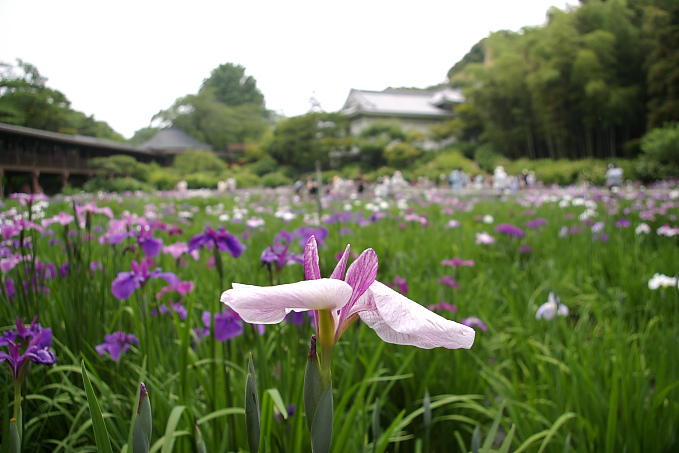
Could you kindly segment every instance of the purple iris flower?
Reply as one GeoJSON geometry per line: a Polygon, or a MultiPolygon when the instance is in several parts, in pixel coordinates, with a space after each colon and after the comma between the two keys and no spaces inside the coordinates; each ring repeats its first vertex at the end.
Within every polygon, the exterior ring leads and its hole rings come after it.
{"type": "Polygon", "coordinates": [[[438,283],[444,284],[448,286],[457,290],[459,290],[460,287],[458,283],[453,280],[455,279],[447,275],[442,278],[438,280],[438,283]]]}
{"type": "Polygon", "coordinates": [[[434,311],[434,310],[439,311],[449,311],[453,313],[457,312],[457,306],[452,304],[450,304],[444,301],[441,301],[437,304],[433,304],[428,306],[428,309],[434,311]]]}
{"type": "Polygon", "coordinates": [[[104,337],[104,343],[95,346],[96,351],[101,357],[108,353],[111,358],[115,361],[118,362],[123,354],[130,348],[131,344],[138,344],[139,340],[135,335],[119,331],[112,334],[109,334],[104,337]]]}
{"type": "Polygon", "coordinates": [[[186,307],[180,302],[176,302],[169,301],[167,305],[162,303],[158,310],[155,309],[151,311],[151,316],[156,317],[159,311],[162,314],[170,314],[173,312],[177,313],[177,314],[181,320],[185,320],[188,313],[186,307]]]}
{"type": "Polygon", "coordinates": [[[525,232],[520,228],[514,225],[501,223],[497,225],[494,229],[495,233],[500,233],[508,236],[520,238],[525,236],[525,232]]]}
{"type": "Polygon", "coordinates": [[[394,277],[394,282],[386,285],[391,288],[397,287],[399,292],[402,294],[406,294],[407,293],[409,288],[406,279],[402,278],[398,275],[394,277]]]}
{"type": "Polygon", "coordinates": [[[616,221],[615,226],[617,228],[626,228],[630,226],[631,225],[630,221],[626,218],[624,217],[622,217],[616,221]]]}
{"type": "Polygon", "coordinates": [[[168,286],[164,287],[156,294],[156,298],[160,299],[165,293],[173,290],[179,293],[180,296],[183,296],[194,290],[194,281],[179,281],[178,279],[176,284],[171,284],[168,286]]]}
{"type": "Polygon", "coordinates": [[[50,348],[52,343],[52,332],[50,328],[42,329],[35,316],[32,322],[28,328],[17,318],[16,323],[17,329],[4,332],[0,339],[0,346],[7,346],[8,352],[0,351],[0,362],[5,362],[11,371],[15,381],[22,381],[30,362],[34,362],[47,365],[53,365],[56,361],[56,357],[50,348]],[[23,342],[29,342],[22,355],[20,347],[23,342]]]}
{"type": "Polygon", "coordinates": [[[132,232],[114,233],[109,238],[109,244],[120,244],[125,238],[132,237],[136,237],[138,242],[139,247],[143,250],[145,255],[149,258],[154,258],[160,254],[163,243],[163,239],[152,237],[152,230],[150,229],[143,228],[137,232],[132,232]]]}
{"type": "Polygon", "coordinates": [[[445,265],[455,267],[466,266],[473,267],[474,265],[474,260],[464,260],[458,257],[448,260],[443,260],[441,261],[441,265],[445,265]]]}
{"type": "Polygon", "coordinates": [[[192,237],[189,242],[188,250],[191,252],[206,245],[217,246],[220,252],[228,251],[234,257],[239,257],[246,247],[239,241],[237,237],[227,232],[224,228],[220,226],[217,231],[207,226],[204,233],[200,233],[192,237]]]}
{"type": "MultiPolygon", "coordinates": [[[[234,312],[230,310],[228,312],[218,313],[214,313],[215,325],[215,340],[222,342],[243,334],[244,328],[239,316],[234,312]]],[[[210,335],[211,317],[211,313],[206,311],[202,315],[202,320],[205,326],[205,329],[195,329],[199,339],[201,339],[210,335]]]]}
{"type": "Polygon", "coordinates": [[[484,332],[488,330],[487,326],[477,317],[475,316],[470,316],[472,317],[465,318],[460,321],[463,325],[470,327],[476,327],[480,328],[484,332]]]}
{"type": "MultiPolygon", "coordinates": [[[[296,408],[294,404],[290,404],[287,409],[287,415],[286,419],[291,417],[294,415],[295,411],[296,408]]],[[[277,423],[280,423],[280,415],[278,409],[274,408],[274,417],[277,423]]]]}
{"type": "Polygon", "coordinates": [[[44,201],[49,200],[49,197],[41,193],[32,194],[22,193],[14,193],[9,195],[9,199],[18,199],[22,207],[23,206],[27,206],[30,208],[32,204],[36,201],[44,201]]]}
{"type": "Polygon", "coordinates": [[[263,251],[260,257],[261,263],[268,264],[274,263],[279,271],[285,266],[295,264],[303,265],[304,263],[303,256],[299,254],[289,253],[289,246],[278,243],[270,246],[263,251]]]}
{"type": "Polygon", "coordinates": [[[296,325],[303,325],[306,316],[306,312],[290,312],[286,317],[288,322],[291,322],[296,325]]]}
{"type": "Polygon", "coordinates": [[[75,220],[75,217],[62,211],[57,215],[49,219],[43,219],[41,222],[42,227],[45,228],[55,223],[59,223],[63,226],[67,226],[75,220]]]}
{"type": "Polygon", "coordinates": [[[274,240],[278,243],[283,243],[290,244],[295,238],[294,234],[284,229],[282,229],[276,236],[274,240]]]}
{"type": "Polygon", "coordinates": [[[546,219],[542,218],[538,218],[527,222],[526,225],[529,228],[536,228],[540,226],[546,225],[547,223],[546,219]]]}
{"type": "Polygon", "coordinates": [[[5,280],[5,288],[7,296],[10,302],[13,301],[16,295],[14,284],[12,279],[8,278],[6,279],[5,280]]]}
{"type": "Polygon", "coordinates": [[[296,229],[293,233],[299,240],[300,246],[305,247],[309,239],[314,236],[318,245],[323,245],[329,233],[327,229],[322,227],[318,228],[303,227],[296,229]]]}
{"type": "Polygon", "coordinates": [[[111,207],[97,207],[96,203],[92,202],[86,202],[82,206],[76,205],[75,207],[76,215],[78,216],[80,223],[84,223],[84,215],[90,215],[93,213],[106,215],[109,219],[113,219],[114,216],[111,207]]]}
{"type": "Polygon", "coordinates": [[[124,300],[130,297],[135,290],[145,285],[150,278],[161,278],[165,280],[171,285],[175,286],[179,283],[179,279],[174,273],[166,272],[161,272],[161,268],[151,271],[148,268],[154,264],[152,260],[145,258],[140,263],[132,261],[132,272],[122,272],[113,280],[111,289],[114,296],[120,300],[124,300]]]}
{"type": "Polygon", "coordinates": [[[531,246],[527,245],[521,245],[519,249],[519,253],[522,254],[528,254],[532,252],[532,250],[531,246]]]}

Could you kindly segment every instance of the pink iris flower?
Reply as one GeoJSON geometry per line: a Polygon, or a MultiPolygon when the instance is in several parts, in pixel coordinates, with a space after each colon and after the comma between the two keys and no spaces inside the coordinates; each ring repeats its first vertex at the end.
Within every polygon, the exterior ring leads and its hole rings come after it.
{"type": "Polygon", "coordinates": [[[449,349],[470,348],[474,341],[475,333],[473,329],[441,317],[376,280],[378,268],[378,259],[374,249],[367,249],[346,269],[350,248],[346,248],[330,278],[321,278],[317,243],[313,235],[307,242],[304,252],[305,281],[269,287],[252,286],[234,283],[233,288],[224,292],[221,297],[221,301],[238,313],[243,320],[250,323],[272,324],[282,322],[289,312],[314,311],[314,322],[322,350],[331,352],[338,340],[351,324],[359,318],[377,333],[380,338],[389,343],[415,346],[426,349],[444,347],[449,349]]]}

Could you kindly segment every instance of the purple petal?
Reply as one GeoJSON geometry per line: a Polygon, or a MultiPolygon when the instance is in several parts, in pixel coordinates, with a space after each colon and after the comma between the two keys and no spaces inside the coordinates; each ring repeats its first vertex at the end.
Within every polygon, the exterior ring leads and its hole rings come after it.
{"type": "Polygon", "coordinates": [[[347,272],[345,281],[352,287],[352,294],[348,303],[340,310],[338,323],[338,327],[335,340],[338,340],[342,333],[346,330],[345,321],[348,318],[353,307],[356,302],[375,281],[378,269],[378,259],[374,249],[367,249],[352,263],[347,272]]]}
{"type": "Polygon", "coordinates": [[[343,280],[345,274],[346,266],[350,252],[350,245],[347,245],[333,272],[330,278],[343,280]]]}
{"type": "MultiPolygon", "coordinates": [[[[239,241],[237,237],[229,233],[226,233],[226,237],[225,242],[226,248],[232,256],[236,258],[240,256],[246,247],[239,241]]],[[[219,250],[222,250],[221,246],[219,250]]]]}
{"type": "Polygon", "coordinates": [[[191,238],[188,245],[188,253],[199,248],[206,244],[211,239],[209,235],[205,233],[199,233],[191,238]]]}
{"type": "Polygon", "coordinates": [[[384,341],[395,344],[410,345],[426,349],[438,347],[444,347],[449,349],[470,348],[474,342],[475,330],[444,318],[432,312],[379,282],[375,281],[370,287],[376,309],[361,311],[359,315],[364,322],[375,331],[384,341]]]}
{"type": "Polygon", "coordinates": [[[316,279],[270,287],[261,287],[245,285],[234,283],[233,288],[224,292],[220,300],[235,311],[246,322],[250,323],[269,324],[278,323],[284,320],[287,313],[291,311],[324,310],[337,310],[343,307],[350,299],[353,288],[343,281],[334,279],[316,279]]]}
{"type": "Polygon", "coordinates": [[[149,258],[153,258],[159,255],[162,249],[163,240],[158,238],[153,238],[152,237],[140,241],[141,247],[145,254],[149,258]]]}
{"type": "Polygon", "coordinates": [[[319,263],[318,248],[315,237],[312,235],[307,242],[304,249],[304,267],[306,280],[315,280],[321,278],[319,263]]]}
{"type": "Polygon", "coordinates": [[[140,281],[134,272],[122,272],[113,280],[111,288],[113,294],[117,299],[122,300],[128,299],[136,289],[140,287],[140,281]]]}

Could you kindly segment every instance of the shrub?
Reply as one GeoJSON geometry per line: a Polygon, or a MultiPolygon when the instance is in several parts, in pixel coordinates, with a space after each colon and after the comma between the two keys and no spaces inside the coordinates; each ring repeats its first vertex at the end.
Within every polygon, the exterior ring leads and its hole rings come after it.
{"type": "Polygon", "coordinates": [[[265,187],[269,187],[273,188],[282,186],[291,185],[292,184],[292,180],[286,176],[279,172],[272,172],[274,173],[269,173],[264,176],[260,179],[260,184],[265,187]]]}
{"type": "Polygon", "coordinates": [[[220,180],[219,176],[214,176],[206,174],[194,173],[194,174],[185,175],[184,179],[186,182],[189,189],[200,189],[204,188],[209,189],[216,189],[220,180]]]}
{"type": "Polygon", "coordinates": [[[119,193],[129,191],[138,191],[153,192],[155,188],[151,185],[129,177],[121,178],[108,178],[96,177],[83,185],[83,190],[87,192],[94,193],[101,191],[106,192],[115,192],[119,193]]]}
{"type": "Polygon", "coordinates": [[[275,172],[278,167],[277,161],[270,156],[266,155],[255,162],[248,165],[248,169],[253,173],[261,177],[269,173],[275,172]]]}
{"type": "Polygon", "coordinates": [[[187,175],[197,173],[219,173],[227,170],[227,164],[211,151],[205,150],[188,150],[176,156],[174,160],[173,166],[180,175],[187,175]]]}
{"type": "Polygon", "coordinates": [[[260,184],[260,177],[252,173],[245,171],[237,173],[232,176],[235,178],[237,183],[237,187],[242,188],[252,187],[256,186],[260,184]]]}
{"type": "Polygon", "coordinates": [[[665,127],[652,130],[643,136],[641,140],[641,148],[646,159],[662,164],[667,164],[679,161],[679,123],[667,125],[665,127]]]}
{"type": "Polygon", "coordinates": [[[509,161],[505,157],[495,150],[493,146],[489,144],[485,144],[478,147],[474,152],[474,159],[481,169],[482,169],[491,174],[498,165],[506,165],[509,161]]]}
{"type": "Polygon", "coordinates": [[[403,169],[413,163],[422,153],[421,151],[408,143],[402,142],[396,142],[387,146],[384,151],[384,157],[387,162],[387,164],[395,168],[403,169]]]}
{"type": "Polygon", "coordinates": [[[171,169],[164,169],[158,168],[150,173],[148,180],[148,182],[160,190],[171,190],[175,188],[177,183],[182,179],[176,172],[171,169]]]}

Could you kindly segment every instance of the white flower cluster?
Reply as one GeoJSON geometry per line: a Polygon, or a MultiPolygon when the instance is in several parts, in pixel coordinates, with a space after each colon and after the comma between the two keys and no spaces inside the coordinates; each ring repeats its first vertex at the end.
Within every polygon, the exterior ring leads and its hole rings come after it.
{"type": "Polygon", "coordinates": [[[650,290],[656,290],[661,287],[665,288],[666,287],[677,287],[677,277],[670,277],[663,274],[656,273],[648,282],[648,286],[650,290]]]}

